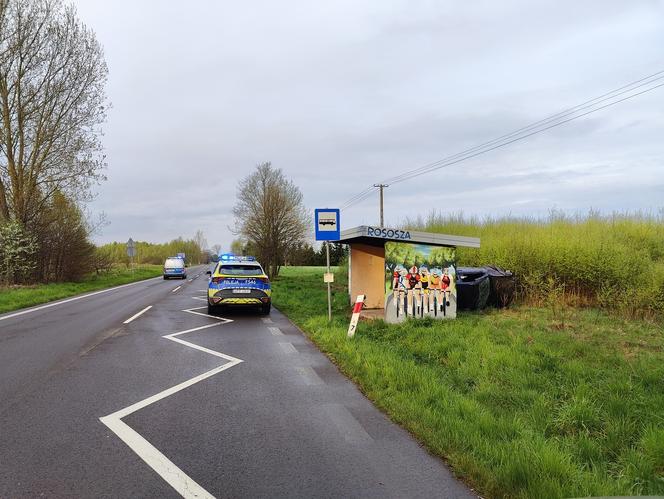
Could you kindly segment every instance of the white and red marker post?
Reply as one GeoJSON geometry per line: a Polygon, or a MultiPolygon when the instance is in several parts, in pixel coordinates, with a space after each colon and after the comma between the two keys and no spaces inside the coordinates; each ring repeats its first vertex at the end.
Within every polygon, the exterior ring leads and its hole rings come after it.
{"type": "Polygon", "coordinates": [[[364,304],[365,298],[366,300],[366,295],[358,295],[353,309],[353,312],[347,335],[350,339],[354,336],[357,326],[362,308],[364,304]]]}

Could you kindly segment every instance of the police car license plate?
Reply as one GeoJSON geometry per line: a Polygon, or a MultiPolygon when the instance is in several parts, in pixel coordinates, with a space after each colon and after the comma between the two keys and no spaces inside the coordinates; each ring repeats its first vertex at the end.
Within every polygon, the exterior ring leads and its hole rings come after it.
{"type": "Polygon", "coordinates": [[[251,290],[249,289],[233,289],[233,293],[239,293],[246,294],[251,293],[251,290]]]}

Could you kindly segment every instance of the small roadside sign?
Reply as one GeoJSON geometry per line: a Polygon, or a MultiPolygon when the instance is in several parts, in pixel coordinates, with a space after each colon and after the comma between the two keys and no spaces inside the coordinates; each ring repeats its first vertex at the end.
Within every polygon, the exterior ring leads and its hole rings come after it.
{"type": "Polygon", "coordinates": [[[137,255],[136,254],[136,247],[135,243],[132,238],[129,238],[129,239],[126,244],[126,248],[127,256],[131,258],[132,258],[137,255]]]}
{"type": "Polygon", "coordinates": [[[324,272],[324,283],[333,283],[334,281],[334,274],[330,272],[326,272],[325,274],[324,272]]]}
{"type": "Polygon", "coordinates": [[[315,239],[318,241],[332,241],[340,239],[340,209],[315,209],[315,239]]]}
{"type": "Polygon", "coordinates": [[[353,338],[355,334],[361,311],[363,307],[364,303],[366,299],[366,295],[358,295],[354,306],[352,315],[347,334],[348,338],[353,338]]]}

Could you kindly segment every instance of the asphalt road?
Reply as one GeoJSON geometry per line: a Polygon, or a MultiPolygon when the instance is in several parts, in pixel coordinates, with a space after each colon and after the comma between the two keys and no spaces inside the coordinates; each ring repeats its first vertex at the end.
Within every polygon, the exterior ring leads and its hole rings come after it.
{"type": "Polygon", "coordinates": [[[349,497],[475,497],[468,488],[453,478],[443,462],[431,456],[406,432],[388,420],[282,314],[274,310],[268,318],[244,310],[213,318],[205,314],[205,268],[190,270],[191,281],[150,280],[69,301],[0,316],[0,497],[349,497]],[[149,306],[153,307],[127,324],[123,322],[149,306]]]}

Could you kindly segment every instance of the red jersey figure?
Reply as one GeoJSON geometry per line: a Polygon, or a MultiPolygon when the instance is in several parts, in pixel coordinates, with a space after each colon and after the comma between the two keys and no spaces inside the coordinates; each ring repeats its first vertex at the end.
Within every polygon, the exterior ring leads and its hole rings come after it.
{"type": "Polygon", "coordinates": [[[412,266],[406,276],[408,287],[408,313],[414,316],[416,315],[417,311],[416,309],[419,303],[419,299],[420,277],[417,266],[412,266]]]}

